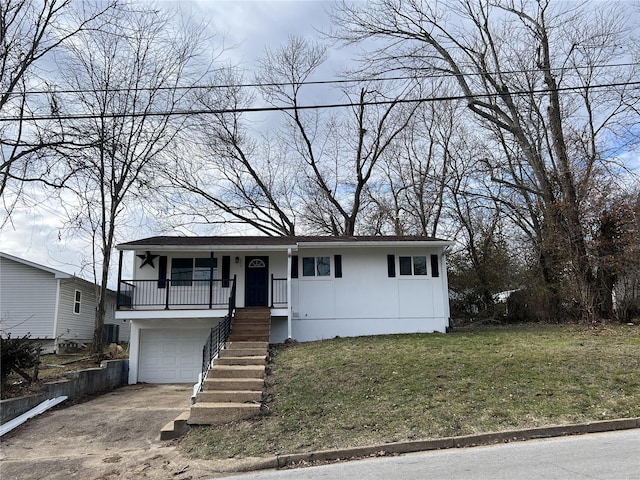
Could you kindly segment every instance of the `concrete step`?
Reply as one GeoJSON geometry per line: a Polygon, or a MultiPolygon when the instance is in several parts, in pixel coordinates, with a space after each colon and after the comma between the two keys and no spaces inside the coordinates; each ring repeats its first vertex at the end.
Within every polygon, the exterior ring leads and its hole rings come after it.
{"type": "Polygon", "coordinates": [[[268,341],[269,337],[269,334],[232,334],[229,338],[230,340],[235,341],[268,341]]]}
{"type": "Polygon", "coordinates": [[[234,342],[228,341],[226,350],[245,349],[249,348],[250,349],[265,349],[265,351],[268,349],[269,345],[268,341],[260,341],[234,342]]]}
{"type": "Polygon", "coordinates": [[[209,371],[209,377],[216,379],[229,379],[252,378],[264,378],[265,370],[265,365],[215,365],[209,371]]]}
{"type": "Polygon", "coordinates": [[[270,324],[271,319],[270,314],[266,316],[254,316],[234,317],[232,321],[232,325],[241,325],[254,323],[257,324],[270,324]]]}
{"type": "Polygon", "coordinates": [[[218,378],[207,378],[203,383],[202,390],[221,390],[225,391],[234,390],[262,391],[264,387],[264,379],[260,378],[231,378],[233,379],[226,378],[222,379],[218,378]]]}
{"type": "Polygon", "coordinates": [[[196,403],[222,403],[226,402],[241,403],[260,403],[262,399],[262,392],[258,391],[234,390],[227,391],[217,390],[203,390],[197,394],[196,403]]]}
{"type": "Polygon", "coordinates": [[[250,320],[252,321],[234,321],[231,326],[231,330],[239,329],[252,328],[270,328],[270,320],[262,321],[250,320]]]}
{"type": "Polygon", "coordinates": [[[244,357],[251,356],[266,355],[267,351],[263,348],[235,348],[231,349],[224,349],[219,352],[219,358],[236,357],[244,357]]]}
{"type": "Polygon", "coordinates": [[[169,422],[161,429],[160,436],[160,440],[171,440],[179,437],[185,434],[189,429],[188,424],[188,420],[190,416],[190,411],[186,411],[181,413],[177,418],[169,422]]]}
{"type": "Polygon", "coordinates": [[[260,405],[251,403],[233,403],[229,402],[219,403],[210,403],[205,402],[194,404],[191,408],[188,424],[215,425],[223,424],[238,420],[252,417],[260,412],[260,405]]]}
{"type": "Polygon", "coordinates": [[[260,331],[249,331],[240,330],[236,331],[232,331],[230,334],[229,339],[230,342],[240,343],[243,342],[263,342],[268,343],[268,339],[270,334],[270,330],[260,331]],[[267,340],[248,340],[244,339],[250,337],[256,337],[261,338],[267,340]]]}
{"type": "Polygon", "coordinates": [[[235,357],[222,357],[218,358],[214,361],[214,365],[260,365],[264,366],[266,359],[266,355],[259,355],[255,356],[235,357]]]}
{"type": "Polygon", "coordinates": [[[247,307],[243,308],[236,308],[235,312],[234,317],[239,317],[241,318],[249,316],[270,316],[272,310],[268,307],[247,307]]]}
{"type": "Polygon", "coordinates": [[[253,323],[243,324],[233,325],[231,328],[231,332],[243,332],[247,331],[252,332],[256,331],[261,332],[266,332],[270,331],[270,325],[267,323],[263,324],[253,323]]]}

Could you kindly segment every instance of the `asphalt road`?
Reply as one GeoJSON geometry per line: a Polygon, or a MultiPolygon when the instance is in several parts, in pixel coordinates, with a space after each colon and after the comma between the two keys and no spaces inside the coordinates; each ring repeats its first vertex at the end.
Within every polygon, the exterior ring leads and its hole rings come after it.
{"type": "Polygon", "coordinates": [[[449,480],[527,480],[534,479],[557,480],[574,479],[623,480],[640,479],[640,429],[513,443],[482,447],[437,451],[394,457],[388,457],[289,470],[265,471],[225,478],[236,480],[261,480],[290,479],[313,480],[367,479],[372,480],[381,479],[424,480],[428,479],[449,480]]]}

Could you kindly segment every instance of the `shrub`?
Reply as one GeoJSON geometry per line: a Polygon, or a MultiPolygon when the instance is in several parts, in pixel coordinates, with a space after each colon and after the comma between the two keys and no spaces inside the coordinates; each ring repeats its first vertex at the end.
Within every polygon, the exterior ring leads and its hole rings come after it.
{"type": "Polygon", "coordinates": [[[7,379],[11,372],[15,372],[29,382],[37,380],[37,369],[39,362],[40,344],[32,341],[29,334],[22,337],[12,338],[9,333],[6,338],[2,337],[0,346],[1,356],[0,364],[1,376],[1,384],[5,385],[7,379]],[[33,375],[27,373],[33,368],[33,375]]]}

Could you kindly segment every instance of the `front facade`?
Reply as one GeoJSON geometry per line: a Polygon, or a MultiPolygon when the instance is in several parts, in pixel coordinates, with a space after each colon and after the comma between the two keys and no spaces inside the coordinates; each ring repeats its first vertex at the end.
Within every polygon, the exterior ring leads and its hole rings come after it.
{"type": "MultiPolygon", "coordinates": [[[[44,352],[55,352],[68,345],[90,344],[93,338],[96,302],[96,285],[73,275],[31,262],[24,259],[0,252],[0,333],[15,338],[29,334],[31,339],[36,340],[42,345],[44,352]]],[[[104,324],[115,325],[115,292],[108,290],[107,310],[104,324]]],[[[129,340],[128,324],[122,323],[118,325],[119,341],[125,342],[129,340]]]]}
{"type": "Polygon", "coordinates": [[[445,332],[449,324],[448,286],[444,251],[450,242],[422,237],[155,237],[119,245],[121,272],[124,252],[133,252],[133,279],[119,278],[117,319],[131,322],[130,363],[130,382],[170,383],[175,382],[195,383],[202,360],[202,347],[209,331],[229,312],[229,298],[234,294],[236,307],[269,307],[271,312],[271,343],[279,343],[289,338],[306,341],[345,336],[425,332],[445,332]]]}

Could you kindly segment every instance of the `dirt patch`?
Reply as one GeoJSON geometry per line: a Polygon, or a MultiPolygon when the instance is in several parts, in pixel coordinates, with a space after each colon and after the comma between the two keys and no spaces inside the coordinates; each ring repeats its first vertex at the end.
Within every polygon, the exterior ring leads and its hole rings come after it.
{"type": "Polygon", "coordinates": [[[10,374],[6,385],[3,385],[1,393],[1,399],[6,399],[35,394],[42,392],[44,383],[65,379],[69,373],[91,368],[95,368],[99,367],[101,362],[96,360],[85,354],[79,354],[75,355],[41,355],[37,381],[28,382],[17,374],[15,373],[10,374]]]}
{"type": "Polygon", "coordinates": [[[175,442],[163,442],[159,440],[160,428],[190,407],[191,385],[129,385],[93,398],[83,403],[49,411],[29,421],[3,437],[0,458],[3,480],[13,479],[17,480],[37,478],[58,479],[110,479],[127,478],[193,480],[222,476],[218,472],[229,472],[238,467],[226,461],[193,460],[185,457],[177,451],[175,442]]]}

